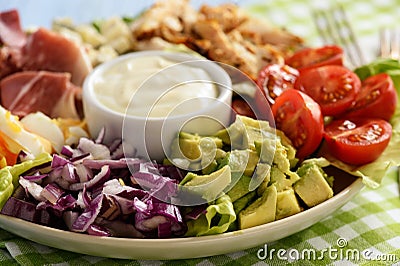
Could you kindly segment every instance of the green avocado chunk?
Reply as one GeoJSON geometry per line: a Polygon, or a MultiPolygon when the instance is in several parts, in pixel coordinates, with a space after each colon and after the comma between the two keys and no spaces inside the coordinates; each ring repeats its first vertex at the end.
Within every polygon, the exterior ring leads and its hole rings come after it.
{"type": "Polygon", "coordinates": [[[255,191],[253,191],[246,194],[240,198],[233,202],[233,206],[236,214],[239,214],[240,212],[241,211],[249,205],[257,195],[255,191]]]}
{"type": "Polygon", "coordinates": [[[233,149],[250,149],[255,150],[254,141],[261,141],[266,138],[276,138],[275,129],[271,127],[267,121],[255,120],[251,118],[243,116],[237,115],[235,122],[231,124],[228,128],[218,131],[215,136],[221,139],[226,145],[231,145],[233,149]]]}
{"type": "Polygon", "coordinates": [[[245,176],[246,175],[242,176],[230,190],[225,193],[231,198],[232,202],[234,202],[237,200],[250,192],[249,190],[249,186],[251,179],[251,177],[245,176]]]}
{"type": "Polygon", "coordinates": [[[296,193],[304,202],[307,206],[311,207],[316,205],[332,197],[333,195],[333,191],[330,185],[327,180],[328,178],[321,168],[315,162],[311,161],[304,164],[296,171],[300,174],[300,179],[293,186],[296,193]]]}
{"type": "Polygon", "coordinates": [[[293,189],[291,188],[277,193],[277,201],[276,216],[276,220],[284,218],[295,214],[300,212],[301,210],[300,206],[297,199],[293,189]]]}
{"type": "Polygon", "coordinates": [[[212,136],[201,136],[197,134],[193,134],[185,132],[180,132],[177,138],[173,140],[171,145],[169,155],[169,159],[176,165],[182,168],[187,169],[194,171],[203,170],[204,168],[203,174],[207,174],[217,169],[217,165],[216,160],[219,155],[224,152],[221,149],[223,145],[222,140],[216,137],[212,136]]]}
{"type": "Polygon", "coordinates": [[[229,166],[225,166],[220,169],[210,174],[206,175],[198,175],[191,172],[187,173],[183,180],[181,181],[180,185],[183,186],[181,189],[185,189],[185,191],[194,193],[201,196],[209,202],[214,201],[217,197],[221,195],[225,188],[230,184],[231,180],[231,171],[229,166]]]}
{"type": "Polygon", "coordinates": [[[256,152],[252,150],[248,149],[244,150],[234,150],[229,153],[229,166],[231,167],[232,171],[241,172],[241,174],[247,175],[248,176],[252,176],[257,164],[259,160],[259,158],[256,152]]]}
{"type": "Polygon", "coordinates": [[[265,190],[262,196],[258,198],[251,204],[239,213],[238,222],[240,229],[248,228],[271,222],[275,220],[276,213],[277,195],[277,191],[275,186],[271,185],[265,190]]]}

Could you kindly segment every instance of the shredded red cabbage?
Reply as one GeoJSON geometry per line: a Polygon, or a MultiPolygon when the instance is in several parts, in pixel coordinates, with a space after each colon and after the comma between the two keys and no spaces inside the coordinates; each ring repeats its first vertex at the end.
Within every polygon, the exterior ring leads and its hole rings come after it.
{"type": "Polygon", "coordinates": [[[130,237],[141,238],[163,238],[183,236],[187,229],[186,225],[182,217],[180,207],[168,203],[172,197],[176,196],[178,183],[183,179],[184,173],[174,166],[161,165],[136,158],[124,158],[122,140],[115,140],[109,147],[101,143],[104,137],[104,131],[95,141],[82,137],[76,147],[64,146],[59,154],[54,154],[51,164],[41,165],[19,177],[20,188],[6,203],[0,213],[21,218],[32,222],[81,233],[99,236],[130,237]]]}

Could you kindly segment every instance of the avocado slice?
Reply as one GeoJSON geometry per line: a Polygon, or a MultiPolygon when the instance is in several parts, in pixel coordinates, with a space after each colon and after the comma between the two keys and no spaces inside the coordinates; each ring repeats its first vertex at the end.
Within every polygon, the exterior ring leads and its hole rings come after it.
{"type": "Polygon", "coordinates": [[[243,175],[230,190],[225,193],[231,198],[232,202],[234,202],[237,200],[250,192],[249,190],[249,186],[251,179],[252,178],[245,175],[243,175]]]}
{"type": "Polygon", "coordinates": [[[245,150],[234,150],[230,152],[229,163],[230,166],[233,171],[241,171],[243,175],[252,176],[254,172],[254,171],[259,160],[258,154],[255,151],[247,149],[245,150]]]}
{"type": "Polygon", "coordinates": [[[208,202],[212,201],[219,197],[226,187],[230,184],[231,180],[231,171],[229,166],[225,166],[220,169],[207,175],[198,175],[191,172],[187,173],[183,180],[182,180],[180,184],[182,189],[186,192],[193,193],[199,195],[208,202]]]}
{"type": "Polygon", "coordinates": [[[316,205],[332,197],[333,197],[333,191],[331,187],[324,176],[323,171],[317,164],[313,163],[309,163],[308,165],[302,165],[297,171],[302,174],[299,180],[293,186],[296,193],[304,202],[307,206],[311,207],[316,205]]]}
{"type": "Polygon", "coordinates": [[[274,158],[276,148],[278,140],[276,139],[265,139],[261,141],[256,141],[254,142],[255,146],[255,148],[260,158],[260,161],[264,163],[272,163],[274,158]]]}
{"type": "Polygon", "coordinates": [[[202,168],[202,174],[206,175],[211,173],[217,170],[218,168],[218,164],[216,160],[213,160],[213,161],[206,166],[207,167],[202,168]]]}
{"type": "Polygon", "coordinates": [[[184,157],[188,158],[190,160],[200,160],[201,158],[201,151],[199,143],[199,139],[185,139],[179,138],[179,148],[182,153],[184,157]]]}
{"type": "Polygon", "coordinates": [[[293,189],[291,188],[277,193],[277,199],[276,216],[276,220],[284,218],[295,214],[300,212],[301,210],[300,206],[297,199],[293,189]]]}
{"type": "MultiPolygon", "coordinates": [[[[262,163],[258,163],[254,174],[254,180],[262,180],[260,184],[258,185],[257,189],[257,193],[258,195],[262,195],[267,187],[270,185],[271,169],[271,165],[262,163]]],[[[252,188],[254,187],[250,186],[250,190],[252,190],[252,188]]]]}
{"type": "Polygon", "coordinates": [[[274,165],[271,169],[270,179],[271,183],[275,185],[277,189],[278,192],[291,188],[294,183],[297,182],[300,178],[297,174],[296,172],[289,171],[285,173],[279,168],[274,165]]]}
{"type": "Polygon", "coordinates": [[[235,121],[235,122],[231,124],[228,128],[225,128],[219,131],[215,134],[215,136],[221,139],[226,144],[232,146],[233,149],[246,149],[248,146],[247,138],[246,129],[245,125],[239,120],[238,119],[238,115],[235,121]]]}
{"type": "MultiPolygon", "coordinates": [[[[214,159],[207,165],[203,166],[202,170],[202,174],[209,174],[219,169],[228,164],[227,152],[219,148],[216,149],[216,150],[214,159]]],[[[202,164],[205,164],[204,160],[203,162],[202,160],[202,164]]]]}
{"type": "Polygon", "coordinates": [[[171,145],[169,157],[172,162],[176,165],[182,168],[197,171],[205,169],[203,173],[209,173],[217,169],[214,162],[216,156],[220,154],[219,149],[220,151],[223,145],[222,140],[216,137],[201,136],[197,134],[193,134],[185,132],[180,132],[177,138],[174,139],[171,145]]]}
{"type": "Polygon", "coordinates": [[[233,205],[235,213],[238,214],[246,207],[247,207],[249,203],[253,201],[253,200],[257,195],[255,191],[251,191],[253,192],[250,192],[233,202],[233,205]]]}
{"type": "Polygon", "coordinates": [[[228,128],[218,131],[215,136],[219,137],[226,144],[231,145],[233,149],[255,149],[254,141],[261,141],[266,138],[276,138],[275,129],[271,127],[267,121],[256,120],[248,117],[244,116],[237,115],[235,122],[231,124],[228,128]]]}
{"type": "MultiPolygon", "coordinates": [[[[248,193],[234,202],[233,201],[233,206],[235,214],[238,215],[240,212],[241,211],[248,206],[250,202],[251,202],[255,199],[257,195],[255,191],[253,191],[248,193]]],[[[238,220],[235,220],[229,227],[228,231],[235,231],[239,229],[238,222],[238,220]]]]}
{"type": "Polygon", "coordinates": [[[265,191],[262,196],[258,198],[251,204],[239,213],[238,220],[239,228],[242,229],[248,228],[259,225],[274,221],[275,220],[277,199],[277,191],[275,186],[271,184],[265,191]]]}

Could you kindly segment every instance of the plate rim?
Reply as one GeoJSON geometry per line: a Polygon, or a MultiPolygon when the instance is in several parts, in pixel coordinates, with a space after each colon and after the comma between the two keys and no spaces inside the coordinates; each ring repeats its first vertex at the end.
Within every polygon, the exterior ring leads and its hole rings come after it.
{"type": "Polygon", "coordinates": [[[365,186],[361,178],[359,177],[333,197],[311,208],[291,216],[272,222],[250,228],[219,234],[207,236],[158,239],[123,238],[94,236],[58,229],[33,223],[19,218],[0,214],[0,227],[9,232],[34,242],[59,249],[77,253],[108,258],[123,259],[162,260],[197,258],[225,254],[251,248],[281,239],[301,231],[309,227],[332,214],[353,198],[365,186]],[[112,252],[107,254],[103,252],[105,248],[112,252]]]}

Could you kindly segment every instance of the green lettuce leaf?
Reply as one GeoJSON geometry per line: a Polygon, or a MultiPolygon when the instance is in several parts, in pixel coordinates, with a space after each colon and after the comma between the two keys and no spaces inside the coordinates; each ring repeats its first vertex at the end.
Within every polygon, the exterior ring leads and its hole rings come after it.
{"type": "Polygon", "coordinates": [[[185,236],[200,236],[218,234],[226,232],[231,224],[236,220],[236,216],[232,202],[228,195],[224,194],[224,195],[218,198],[214,203],[209,205],[206,210],[206,213],[201,215],[197,220],[191,220],[187,222],[188,230],[185,236]]]}
{"type": "Polygon", "coordinates": [[[12,194],[14,189],[13,182],[13,177],[11,173],[10,172],[10,167],[8,166],[1,169],[0,170],[0,210],[4,205],[5,203],[12,194]]]}
{"type": "Polygon", "coordinates": [[[12,194],[14,190],[18,187],[19,183],[19,176],[23,173],[29,170],[34,167],[44,164],[48,162],[51,162],[52,158],[51,154],[46,153],[42,153],[32,160],[27,160],[27,161],[0,169],[0,210],[4,205],[5,203],[12,194]]]}

